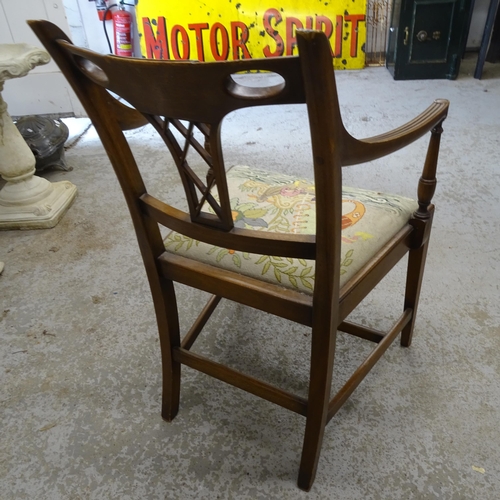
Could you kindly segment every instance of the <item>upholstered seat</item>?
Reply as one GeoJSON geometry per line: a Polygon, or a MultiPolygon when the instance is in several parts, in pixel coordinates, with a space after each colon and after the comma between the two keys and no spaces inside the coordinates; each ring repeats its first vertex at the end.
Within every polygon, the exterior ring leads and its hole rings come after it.
{"type": "MultiPolygon", "coordinates": [[[[228,171],[227,178],[234,223],[237,227],[260,231],[297,234],[315,234],[316,221],[315,190],[313,181],[244,166],[235,166],[228,171]]],[[[342,190],[342,224],[340,282],[341,287],[349,280],[406,224],[418,206],[416,201],[400,196],[344,186],[342,190]]],[[[207,244],[173,231],[166,236],[165,245],[166,251],[258,279],[310,294],[314,291],[315,261],[311,260],[262,255],[234,250],[207,244]]]]}

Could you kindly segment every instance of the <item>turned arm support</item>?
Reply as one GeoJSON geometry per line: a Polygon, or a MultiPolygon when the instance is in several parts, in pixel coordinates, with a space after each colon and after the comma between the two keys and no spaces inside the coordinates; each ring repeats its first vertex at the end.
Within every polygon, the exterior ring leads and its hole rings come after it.
{"type": "Polygon", "coordinates": [[[440,142],[442,130],[442,121],[432,129],[431,136],[423,169],[422,174],[419,180],[417,193],[418,201],[418,207],[410,221],[414,229],[411,246],[415,249],[421,248],[428,240],[430,235],[432,218],[433,218],[434,208],[431,203],[437,183],[436,174],[440,142]]]}
{"type": "Polygon", "coordinates": [[[417,193],[419,206],[414,215],[417,218],[422,219],[426,219],[430,218],[429,206],[432,200],[435,190],[437,182],[436,175],[441,135],[443,130],[442,125],[442,121],[438,125],[433,128],[421,177],[420,176],[417,193]]]}
{"type": "Polygon", "coordinates": [[[433,129],[446,118],[448,110],[449,102],[443,99],[438,99],[422,113],[409,122],[387,133],[372,137],[360,140],[356,139],[346,132],[344,132],[342,153],[342,166],[348,166],[371,161],[394,152],[412,143],[433,129]]]}

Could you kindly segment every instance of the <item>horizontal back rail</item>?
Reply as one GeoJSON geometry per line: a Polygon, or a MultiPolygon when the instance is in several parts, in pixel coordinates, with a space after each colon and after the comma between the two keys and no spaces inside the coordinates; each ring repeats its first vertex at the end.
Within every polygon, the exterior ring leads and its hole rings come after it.
{"type": "Polygon", "coordinates": [[[190,260],[183,257],[166,252],[157,260],[162,273],[166,278],[182,283],[254,308],[308,326],[312,326],[312,297],[308,295],[265,282],[206,264],[190,260]]]}
{"type": "Polygon", "coordinates": [[[148,194],[144,194],[140,199],[140,203],[142,210],[157,222],[170,229],[196,240],[234,250],[243,251],[259,254],[308,259],[315,259],[315,235],[292,235],[294,234],[251,230],[234,227],[231,231],[217,230],[211,229],[201,225],[192,224],[188,214],[169,205],[148,194]]]}

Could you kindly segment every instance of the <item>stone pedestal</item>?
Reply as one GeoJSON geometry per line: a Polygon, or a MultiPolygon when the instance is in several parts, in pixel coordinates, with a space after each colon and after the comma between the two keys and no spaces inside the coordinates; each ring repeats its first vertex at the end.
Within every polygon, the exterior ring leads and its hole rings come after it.
{"type": "Polygon", "coordinates": [[[5,80],[24,76],[35,66],[48,63],[50,59],[48,53],[41,49],[25,44],[0,44],[0,174],[6,183],[0,192],[0,230],[15,229],[38,229],[55,227],[76,196],[76,187],[68,181],[52,183],[43,178],[35,176],[35,158],[7,112],[7,106],[1,96],[5,80]]]}

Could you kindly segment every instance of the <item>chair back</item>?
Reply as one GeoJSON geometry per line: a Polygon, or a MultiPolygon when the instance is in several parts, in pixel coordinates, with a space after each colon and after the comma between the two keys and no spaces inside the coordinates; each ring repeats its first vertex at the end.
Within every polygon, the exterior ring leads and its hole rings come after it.
{"type": "Polygon", "coordinates": [[[145,213],[157,222],[197,240],[237,250],[270,255],[316,259],[316,267],[327,266],[321,274],[326,279],[325,284],[337,281],[340,255],[341,187],[341,147],[344,130],[340,114],[329,42],[323,32],[301,31],[297,33],[299,56],[204,63],[199,62],[150,60],[103,55],[75,46],[60,29],[47,21],[29,21],[31,26],[63,72],[82,102],[102,141],[121,185],[133,218],[139,240],[146,238],[155,249],[155,258],[164,250],[158,234],[144,218],[145,213]],[[245,107],[306,103],[312,144],[312,159],[316,189],[316,235],[277,234],[234,228],[221,143],[221,123],[226,114],[245,107]],[[137,163],[122,131],[150,122],[167,146],[177,167],[184,188],[189,215],[151,196],[147,191],[137,163]],[[282,78],[280,83],[265,87],[249,87],[241,83],[238,73],[261,72],[274,72],[282,78]],[[198,176],[188,162],[187,153],[190,148],[196,151],[207,164],[206,178],[198,176]],[[197,129],[205,138],[204,144],[193,135],[197,129]],[[115,95],[127,102],[129,106],[117,101],[115,95]],[[139,224],[150,226],[146,234],[139,224]],[[184,136],[184,143],[177,139],[184,136]]]}

